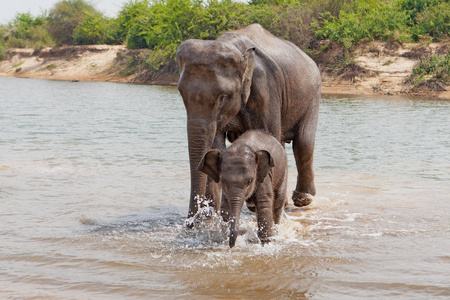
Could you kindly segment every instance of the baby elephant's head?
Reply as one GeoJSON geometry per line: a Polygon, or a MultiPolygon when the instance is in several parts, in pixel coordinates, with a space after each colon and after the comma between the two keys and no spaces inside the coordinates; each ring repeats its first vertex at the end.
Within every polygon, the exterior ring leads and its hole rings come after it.
{"type": "Polygon", "coordinates": [[[215,149],[211,150],[205,154],[197,169],[211,177],[216,182],[220,183],[224,194],[227,198],[230,206],[229,217],[230,215],[230,247],[234,247],[237,236],[240,214],[244,201],[253,194],[257,185],[263,182],[274,166],[274,162],[270,153],[265,150],[261,150],[254,152],[247,146],[234,147],[232,146],[222,151],[215,149]]]}

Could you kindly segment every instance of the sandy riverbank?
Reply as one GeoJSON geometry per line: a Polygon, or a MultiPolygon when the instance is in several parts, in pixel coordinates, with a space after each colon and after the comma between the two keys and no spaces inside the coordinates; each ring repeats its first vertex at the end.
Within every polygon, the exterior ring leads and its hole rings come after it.
{"type": "MultiPolygon", "coordinates": [[[[0,76],[78,81],[100,81],[170,85],[175,85],[177,81],[177,72],[168,73],[148,79],[139,78],[139,74],[126,75],[118,65],[118,57],[128,54],[125,46],[93,45],[90,46],[78,46],[47,48],[38,51],[31,49],[10,49],[6,54],[6,59],[0,62],[0,76]]],[[[406,79],[411,75],[413,67],[418,58],[414,51],[428,51],[432,53],[439,49],[439,44],[433,44],[418,49],[417,44],[392,45],[380,42],[373,42],[359,47],[353,54],[355,68],[342,75],[331,74],[319,61],[322,70],[323,88],[323,93],[346,94],[411,95],[441,98],[450,100],[450,87],[441,86],[437,91],[412,91],[412,87],[405,83],[406,79]]],[[[329,51],[328,55],[333,55],[333,51],[329,51]]]]}
{"type": "Polygon", "coordinates": [[[0,76],[61,80],[78,81],[98,81],[129,82],[132,76],[122,76],[113,70],[114,62],[119,51],[124,50],[125,46],[96,45],[94,46],[78,46],[51,48],[45,48],[39,51],[31,49],[11,49],[6,53],[7,59],[0,62],[0,76]]]}

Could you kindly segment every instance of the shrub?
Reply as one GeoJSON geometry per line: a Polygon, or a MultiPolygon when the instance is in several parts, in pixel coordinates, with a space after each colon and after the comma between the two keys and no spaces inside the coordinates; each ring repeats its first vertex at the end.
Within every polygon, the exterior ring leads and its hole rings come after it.
{"type": "Polygon", "coordinates": [[[174,55],[180,43],[191,37],[195,38],[195,36],[190,35],[190,24],[196,14],[203,9],[200,1],[182,0],[166,0],[165,5],[154,5],[151,20],[151,26],[144,33],[147,43],[154,49],[153,45],[157,45],[157,48],[164,49],[168,55],[174,55]]]}
{"type": "Polygon", "coordinates": [[[142,17],[150,14],[150,5],[149,1],[145,0],[130,0],[129,2],[125,3],[119,13],[117,20],[118,25],[119,23],[118,34],[119,38],[123,40],[127,38],[127,36],[135,25],[137,21],[138,23],[142,17]]]}
{"type": "MultiPolygon", "coordinates": [[[[135,20],[135,24],[128,30],[128,33],[126,37],[126,44],[129,49],[135,49],[148,48],[149,45],[148,45],[146,40],[144,36],[143,37],[143,32],[145,28],[145,18],[141,18],[143,19],[139,19],[135,20]]],[[[156,45],[151,45],[154,46],[156,45]]]]}
{"type": "Polygon", "coordinates": [[[413,26],[416,22],[416,15],[427,9],[438,4],[440,0],[400,0],[398,1],[399,7],[400,9],[406,12],[409,24],[409,26],[413,26]]]}
{"type": "Polygon", "coordinates": [[[250,5],[259,6],[257,5],[273,6],[277,6],[285,4],[288,2],[290,3],[294,3],[295,1],[296,0],[291,1],[281,0],[250,0],[249,3],[250,5]]]}
{"type": "Polygon", "coordinates": [[[0,45],[0,61],[4,60],[5,58],[4,48],[0,45]]]}
{"type": "Polygon", "coordinates": [[[6,48],[14,47],[21,48],[43,48],[41,47],[52,45],[53,41],[48,33],[46,29],[46,16],[39,16],[35,18],[29,13],[18,13],[12,21],[6,26],[2,26],[0,41],[6,48]]]}
{"type": "Polygon", "coordinates": [[[431,37],[435,41],[439,41],[440,39],[444,39],[450,37],[450,4],[447,2],[442,2],[437,5],[432,7],[417,14],[415,19],[416,23],[411,30],[413,34],[414,39],[417,40],[422,36],[427,35],[431,37]]]}
{"type": "Polygon", "coordinates": [[[79,45],[82,44],[96,44],[113,43],[115,39],[114,34],[110,28],[113,23],[98,12],[93,12],[87,11],[84,15],[82,20],[79,25],[75,28],[74,33],[74,42],[79,45]]]}
{"type": "Polygon", "coordinates": [[[159,50],[149,54],[147,58],[145,60],[145,64],[147,68],[153,70],[157,71],[166,63],[168,59],[167,58],[161,50],[159,50]]]}
{"type": "Polygon", "coordinates": [[[438,80],[450,83],[450,54],[443,55],[441,54],[433,54],[435,55],[426,56],[422,57],[413,69],[413,75],[416,79],[418,83],[426,79],[433,80],[433,81],[438,80]]]}
{"type": "Polygon", "coordinates": [[[49,14],[48,20],[48,31],[59,46],[65,44],[70,45],[74,44],[74,37],[76,28],[85,20],[85,15],[89,14],[93,15],[98,14],[94,7],[83,0],[62,0],[64,1],[57,2],[49,14]]]}
{"type": "Polygon", "coordinates": [[[244,8],[242,12],[242,17],[237,17],[242,19],[240,27],[243,27],[250,24],[254,23],[258,23],[271,32],[277,35],[281,35],[279,23],[281,14],[283,10],[282,6],[253,5],[252,5],[244,8]]]}
{"type": "Polygon", "coordinates": [[[384,2],[380,0],[375,0],[365,1],[359,0],[341,10],[338,17],[331,16],[329,13],[322,14],[323,23],[322,27],[316,33],[316,37],[323,38],[341,42],[347,48],[359,41],[380,39],[385,40],[397,38],[396,39],[408,40],[408,34],[401,35],[400,33],[408,33],[406,22],[408,17],[405,12],[400,10],[391,2],[384,2]]]}
{"type": "Polygon", "coordinates": [[[202,39],[214,39],[226,31],[238,29],[244,26],[242,24],[247,24],[246,19],[245,10],[248,6],[242,3],[235,2],[228,0],[220,1],[214,0],[209,2],[208,7],[196,7],[193,17],[189,23],[188,34],[195,38],[202,39]]]}
{"type": "Polygon", "coordinates": [[[428,38],[436,41],[449,38],[450,6],[448,1],[438,0],[250,0],[249,4],[232,0],[129,0],[124,4],[116,19],[106,18],[85,0],[62,0],[54,5],[48,16],[32,17],[29,13],[17,15],[15,19],[7,25],[0,26],[0,45],[5,49],[11,47],[32,47],[39,48],[50,45],[74,44],[125,43],[129,49],[147,48],[159,54],[152,59],[151,65],[159,65],[160,56],[173,57],[180,43],[188,38],[207,39],[214,39],[224,32],[241,28],[252,23],[259,23],[274,34],[291,41],[312,55],[320,50],[323,38],[335,41],[348,48],[361,41],[379,39],[386,40],[409,41],[413,39],[428,38]]]}

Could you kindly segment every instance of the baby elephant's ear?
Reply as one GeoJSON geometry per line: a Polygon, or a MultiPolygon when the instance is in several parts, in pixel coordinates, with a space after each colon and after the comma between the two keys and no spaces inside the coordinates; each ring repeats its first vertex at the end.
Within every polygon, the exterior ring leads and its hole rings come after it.
{"type": "Polygon", "coordinates": [[[200,162],[199,167],[198,165],[197,170],[202,172],[206,174],[212,178],[216,183],[218,183],[220,179],[219,170],[219,162],[220,150],[216,149],[215,149],[208,151],[204,156],[200,162]]]}
{"type": "Polygon", "coordinates": [[[264,150],[260,150],[255,153],[256,157],[257,169],[257,179],[259,183],[262,183],[271,170],[272,167],[274,167],[274,161],[271,155],[268,151],[264,150]]]}

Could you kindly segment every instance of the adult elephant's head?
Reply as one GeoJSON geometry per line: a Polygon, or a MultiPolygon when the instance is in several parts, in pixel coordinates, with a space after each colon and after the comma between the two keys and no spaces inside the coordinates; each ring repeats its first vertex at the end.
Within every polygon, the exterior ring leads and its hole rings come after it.
{"type": "Polygon", "coordinates": [[[241,108],[247,101],[249,96],[254,66],[255,47],[247,40],[242,40],[238,43],[233,43],[228,40],[205,41],[201,40],[187,40],[181,44],[177,52],[177,59],[180,69],[180,78],[178,84],[178,88],[183,99],[187,114],[187,124],[191,179],[191,190],[189,216],[193,216],[197,211],[197,205],[194,199],[197,195],[204,195],[206,188],[206,175],[196,170],[202,157],[213,145],[217,132],[222,132],[226,126],[238,113],[241,108]]]}

